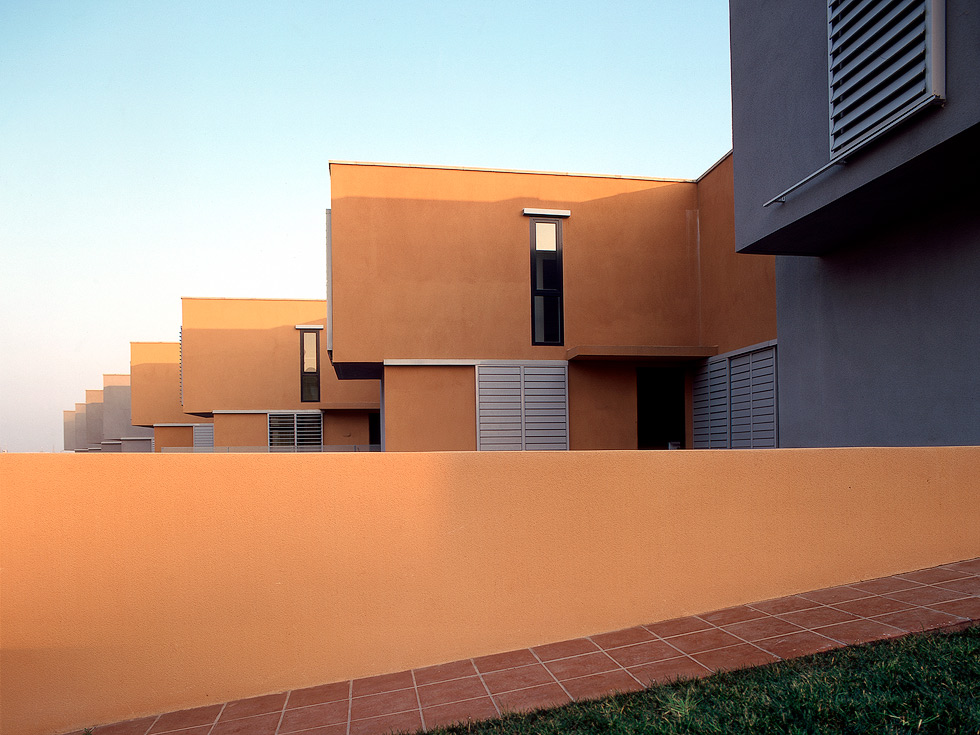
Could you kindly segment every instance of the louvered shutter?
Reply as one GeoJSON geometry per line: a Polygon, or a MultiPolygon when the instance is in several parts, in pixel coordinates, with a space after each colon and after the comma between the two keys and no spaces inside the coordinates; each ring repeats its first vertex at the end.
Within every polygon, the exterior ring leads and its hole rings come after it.
{"type": "Polygon", "coordinates": [[[731,448],[774,448],[776,444],[775,421],[775,356],[773,348],[732,357],[730,361],[731,427],[731,448]]]}
{"type": "Polygon", "coordinates": [[[478,399],[478,450],[521,450],[523,433],[522,370],[520,366],[477,366],[478,399]]]}
{"type": "Polygon", "coordinates": [[[727,357],[705,363],[695,375],[693,390],[693,416],[694,448],[727,448],[729,444],[729,378],[727,357]]]}
{"type": "Polygon", "coordinates": [[[478,450],[564,450],[568,447],[567,391],[567,366],[526,364],[528,365],[477,365],[477,414],[478,450]]]}
{"type": "Polygon", "coordinates": [[[301,414],[296,414],[296,446],[299,451],[320,451],[322,447],[322,414],[318,413],[305,413],[301,414]]]}
{"type": "Polygon", "coordinates": [[[829,80],[830,88],[830,150],[832,159],[843,155],[874,137],[916,110],[944,96],[944,0],[831,0],[828,7],[829,80]]]}
{"type": "Polygon", "coordinates": [[[195,424],[193,427],[193,445],[195,449],[214,448],[214,424],[195,424]]]}
{"type": "Polygon", "coordinates": [[[694,376],[693,393],[693,420],[694,448],[776,448],[778,441],[776,347],[769,347],[713,358],[700,367],[694,376]]]}

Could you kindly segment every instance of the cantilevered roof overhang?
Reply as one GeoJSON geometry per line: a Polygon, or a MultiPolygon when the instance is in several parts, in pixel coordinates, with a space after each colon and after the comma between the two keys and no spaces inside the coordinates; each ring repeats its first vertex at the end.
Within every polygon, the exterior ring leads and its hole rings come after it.
{"type": "Polygon", "coordinates": [[[682,362],[707,358],[718,354],[718,346],[694,345],[583,345],[569,348],[566,353],[568,361],[619,361],[649,363],[682,362]]]}

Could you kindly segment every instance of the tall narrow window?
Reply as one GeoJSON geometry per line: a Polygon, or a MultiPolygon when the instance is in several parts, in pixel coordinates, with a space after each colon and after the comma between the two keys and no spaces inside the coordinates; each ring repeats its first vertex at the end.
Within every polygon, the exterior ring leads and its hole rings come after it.
{"type": "Polygon", "coordinates": [[[319,331],[309,330],[300,330],[301,372],[300,378],[301,384],[301,402],[318,402],[320,397],[319,350],[319,331]]]}
{"type": "Polygon", "coordinates": [[[532,345],[563,345],[563,287],[561,245],[561,224],[559,219],[545,219],[531,218],[531,307],[532,345]]]}

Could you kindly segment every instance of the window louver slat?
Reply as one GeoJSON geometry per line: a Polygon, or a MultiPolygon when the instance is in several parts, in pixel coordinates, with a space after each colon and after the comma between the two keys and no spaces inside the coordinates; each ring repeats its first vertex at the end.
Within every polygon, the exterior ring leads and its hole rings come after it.
{"type": "Polygon", "coordinates": [[[567,369],[563,367],[522,365],[508,366],[479,365],[477,369],[477,441],[479,450],[568,449],[567,410],[567,369]]]}
{"type": "Polygon", "coordinates": [[[853,0],[849,2],[831,2],[828,7],[829,82],[830,86],[830,149],[832,159],[840,157],[874,137],[930,101],[942,97],[942,0],[853,0]]]}

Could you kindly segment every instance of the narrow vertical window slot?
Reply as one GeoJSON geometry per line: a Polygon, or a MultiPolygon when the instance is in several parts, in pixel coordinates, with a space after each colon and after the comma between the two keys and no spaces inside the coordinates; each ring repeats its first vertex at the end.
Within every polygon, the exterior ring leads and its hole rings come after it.
{"type": "Polygon", "coordinates": [[[563,345],[563,285],[561,247],[561,221],[556,219],[542,219],[532,218],[531,223],[531,297],[532,345],[563,345]]]}

